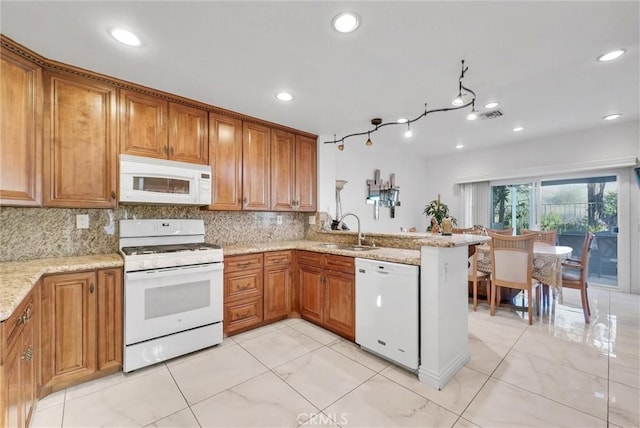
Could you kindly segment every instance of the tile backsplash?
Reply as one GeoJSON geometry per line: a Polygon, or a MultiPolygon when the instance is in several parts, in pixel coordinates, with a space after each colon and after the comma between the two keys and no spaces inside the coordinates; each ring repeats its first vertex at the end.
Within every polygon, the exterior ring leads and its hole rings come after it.
{"type": "Polygon", "coordinates": [[[205,211],[195,207],[133,205],[120,207],[114,210],[96,209],[28,208],[6,207],[0,208],[0,261],[25,260],[54,257],[112,253],[118,250],[118,225],[120,219],[167,218],[201,218],[205,221],[206,242],[227,245],[231,244],[304,239],[307,229],[309,213],[228,211],[205,211]],[[76,214],[89,214],[89,229],[76,229],[76,214]],[[277,224],[277,216],[282,216],[282,224],[277,224]]]}

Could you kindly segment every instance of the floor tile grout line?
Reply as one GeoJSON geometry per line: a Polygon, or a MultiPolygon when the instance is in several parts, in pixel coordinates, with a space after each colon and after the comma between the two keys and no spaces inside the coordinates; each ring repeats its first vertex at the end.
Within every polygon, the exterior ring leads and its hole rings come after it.
{"type": "MultiPolygon", "coordinates": [[[[193,416],[197,423],[199,427],[203,427],[196,415],[191,406],[191,405],[180,387],[180,386],[174,376],[169,366],[166,362],[163,362],[164,365],[175,384],[178,390],[182,396],[187,406],[187,407],[193,416]]],[[[157,421],[151,422],[153,423],[172,415],[170,414],[162,418],[161,418],[157,421]]],[[[183,409],[182,409],[178,411],[185,410],[183,409]]],[[[171,414],[177,413],[178,412],[175,412],[171,414]]]]}

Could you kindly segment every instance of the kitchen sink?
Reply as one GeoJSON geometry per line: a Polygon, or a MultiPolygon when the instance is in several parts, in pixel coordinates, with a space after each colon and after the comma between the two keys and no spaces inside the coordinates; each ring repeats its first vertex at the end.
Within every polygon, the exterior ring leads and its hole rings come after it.
{"type": "Polygon", "coordinates": [[[338,244],[330,243],[326,243],[318,245],[323,248],[332,249],[346,250],[351,251],[367,251],[377,249],[378,247],[365,246],[359,245],[338,244]]]}

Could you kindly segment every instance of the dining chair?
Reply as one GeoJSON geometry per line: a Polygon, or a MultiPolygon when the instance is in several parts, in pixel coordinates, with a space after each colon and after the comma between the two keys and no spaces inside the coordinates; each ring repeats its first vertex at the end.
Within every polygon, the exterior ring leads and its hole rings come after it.
{"type": "Polygon", "coordinates": [[[542,242],[547,243],[551,245],[556,245],[557,239],[557,230],[549,230],[547,231],[537,230],[521,229],[520,233],[523,235],[528,234],[534,234],[534,242],[542,242]]]}
{"type": "Polygon", "coordinates": [[[503,287],[527,291],[527,306],[530,326],[533,322],[533,289],[537,291],[536,310],[539,315],[538,304],[540,300],[538,282],[534,282],[532,277],[533,265],[533,253],[534,237],[530,235],[507,236],[490,232],[491,242],[492,273],[491,282],[490,316],[495,315],[496,305],[496,298],[499,294],[500,288],[503,287]]]}
{"type": "MultiPolygon", "coordinates": [[[[550,230],[546,231],[538,230],[521,229],[521,235],[532,234],[534,237],[534,242],[541,242],[546,243],[550,245],[556,245],[557,241],[557,230],[550,230]]],[[[549,304],[549,296],[550,296],[548,284],[543,283],[542,286],[543,301],[545,304],[549,304]]]]}
{"type": "Polygon", "coordinates": [[[468,282],[472,284],[473,306],[473,311],[477,311],[478,297],[478,283],[484,283],[486,288],[487,302],[489,305],[491,301],[491,276],[489,273],[478,271],[478,253],[476,249],[473,255],[469,257],[468,278],[468,282]]]}
{"type": "Polygon", "coordinates": [[[591,313],[588,300],[588,295],[587,290],[588,286],[587,282],[589,263],[591,244],[594,238],[594,233],[588,232],[585,236],[580,259],[569,258],[562,262],[562,286],[568,288],[576,289],[580,290],[585,323],[590,323],[590,317],[591,313]]]}
{"type": "Polygon", "coordinates": [[[479,232],[476,228],[472,227],[468,228],[454,228],[456,227],[452,228],[452,233],[457,234],[474,234],[479,232]]]}
{"type": "Polygon", "coordinates": [[[490,233],[504,235],[509,236],[513,235],[513,228],[508,228],[504,229],[488,229],[489,234],[490,233]]]}

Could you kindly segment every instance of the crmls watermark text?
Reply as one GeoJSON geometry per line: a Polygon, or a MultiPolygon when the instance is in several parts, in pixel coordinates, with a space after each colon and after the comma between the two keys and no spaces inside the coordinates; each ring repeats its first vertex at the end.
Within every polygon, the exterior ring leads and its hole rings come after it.
{"type": "Polygon", "coordinates": [[[309,425],[320,425],[333,424],[335,423],[339,425],[344,426],[348,424],[348,420],[347,413],[333,414],[328,414],[320,413],[314,414],[304,413],[300,413],[297,417],[297,423],[301,424],[305,422],[309,425]]]}

